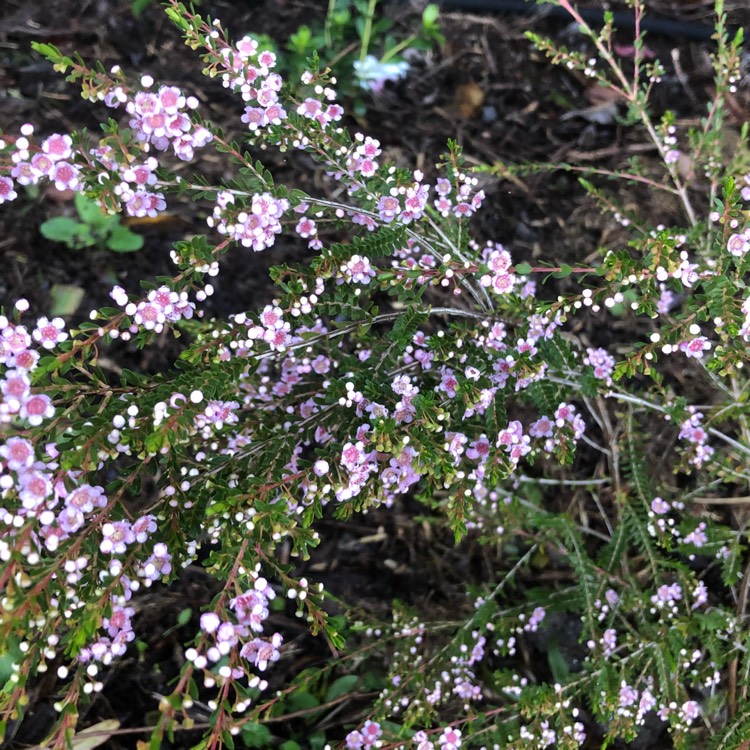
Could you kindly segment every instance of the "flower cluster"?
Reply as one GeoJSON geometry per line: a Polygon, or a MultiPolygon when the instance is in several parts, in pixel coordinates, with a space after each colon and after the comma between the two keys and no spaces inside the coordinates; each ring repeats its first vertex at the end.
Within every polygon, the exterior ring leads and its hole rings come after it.
{"type": "MultiPolygon", "coordinates": [[[[71,135],[55,133],[45,139],[35,148],[28,139],[34,134],[34,125],[26,124],[21,127],[21,136],[15,140],[14,149],[11,158],[14,165],[10,173],[17,184],[22,186],[37,185],[43,178],[54,184],[57,190],[77,190],[81,188],[79,168],[74,164],[74,154],[71,135]]],[[[12,180],[6,176],[0,180],[0,202],[13,200],[17,197],[12,180]]]]}
{"type": "Polygon", "coordinates": [[[707,444],[708,434],[702,425],[704,415],[692,406],[688,408],[689,413],[689,417],[683,421],[680,427],[679,438],[687,441],[690,446],[690,453],[689,462],[697,468],[699,468],[706,462],[710,460],[714,453],[714,449],[707,444]]]}
{"type": "Polygon", "coordinates": [[[285,199],[277,199],[268,193],[255,194],[247,206],[241,207],[236,205],[235,197],[231,192],[225,191],[217,194],[216,203],[212,216],[208,218],[208,225],[229,239],[257,252],[271,247],[282,230],[281,218],[289,208],[289,202],[285,199]]]}
{"type": "MultiPolygon", "coordinates": [[[[272,634],[270,638],[262,638],[256,635],[262,633],[269,614],[269,603],[277,595],[265,578],[257,576],[251,588],[230,600],[229,607],[235,616],[231,619],[221,617],[214,610],[201,614],[200,625],[203,636],[200,647],[186,650],[186,657],[197,669],[206,670],[209,665],[217,663],[237,648],[241,656],[260,672],[265,672],[269,665],[279,659],[283,637],[278,633],[272,634]]],[[[218,674],[224,679],[239,679],[248,671],[241,667],[221,667],[218,674]]],[[[262,690],[267,687],[267,682],[254,674],[249,684],[262,690]]]]}
{"type": "Polygon", "coordinates": [[[614,370],[615,362],[614,358],[603,349],[599,348],[587,348],[583,363],[594,368],[594,376],[599,379],[604,381],[607,385],[612,385],[612,374],[614,370]]]}
{"type": "MultiPolygon", "coordinates": [[[[204,146],[212,140],[212,134],[205,127],[194,124],[189,113],[199,106],[198,100],[191,96],[186,97],[177,86],[161,86],[155,91],[149,90],[155,85],[152,76],[146,75],[140,79],[141,90],[129,96],[119,87],[114,88],[104,100],[108,105],[116,108],[124,102],[126,111],[130,117],[129,125],[138,140],[146,146],[151,145],[159,151],[164,151],[171,147],[175,155],[181,160],[188,161],[192,160],[196,149],[204,146]]],[[[132,181],[138,184],[144,184],[135,169],[132,181]]]]}
{"type": "MultiPolygon", "coordinates": [[[[306,71],[300,84],[282,79],[275,54],[248,36],[231,45],[219,22],[206,22],[174,1],[169,11],[205,64],[240,100],[236,113],[252,146],[298,152],[321,169],[312,195],[275,183],[269,171],[197,117],[198,100],[144,75],[132,90],[119,71],[90,71],[45,44],[46,54],[93,95],[127,114],[122,129],[110,123],[100,141],[56,132],[32,145],[30,124],[0,144],[0,204],[41,181],[90,194],[104,209],[141,217],[159,215],[171,190],[206,204],[208,235],[177,242],[170,256],[178,269],[130,295],[119,284],[110,290],[117,309],[94,310],[78,329],[53,315],[27,321],[24,300],[0,314],[0,539],[0,637],[30,657],[16,661],[0,710],[9,715],[30,698],[27,681],[57,663],[61,739],[74,731],[66,706],[103,687],[102,670],[111,669],[136,638],[142,589],[174,579],[188,565],[202,565],[219,579],[220,588],[195,621],[181,677],[164,701],[152,745],[202,696],[211,712],[208,745],[268,717],[267,672],[285,656],[284,635],[269,627],[282,590],[315,632],[325,633],[334,654],[346,653],[345,626],[298,575],[320,540],[317,523],[328,512],[342,525],[356,512],[406,513],[422,502],[426,538],[444,516],[457,538],[468,534],[487,564],[464,566],[482,593],[464,606],[451,578],[450,605],[458,615],[436,629],[394,605],[393,630],[356,628],[375,641],[356,656],[389,664],[379,698],[342,742],[351,750],[409,742],[409,750],[453,750],[475,744],[473,730],[509,747],[581,747],[596,722],[610,743],[633,734],[651,716],[666,722],[675,736],[693,726],[703,710],[701,689],[724,690],[724,661],[712,654],[747,637],[733,597],[743,550],[735,528],[670,496],[671,466],[651,468],[636,422],[687,408],[678,435],[700,493],[741,477],[748,450],[743,425],[722,432],[721,421],[744,415],[744,343],[750,339],[750,301],[744,300],[750,239],[739,198],[750,200],[750,175],[738,189],[726,179],[726,210],[711,212],[705,238],[677,167],[667,167],[671,194],[683,201],[691,226],[640,231],[630,245],[588,265],[533,266],[496,241],[474,242],[465,223],[486,201],[477,178],[467,173],[455,144],[440,164],[425,158],[419,169],[390,166],[376,136],[347,133],[329,72],[306,71]],[[201,314],[226,253],[270,250],[282,235],[301,250],[299,261],[271,271],[279,289],[265,306],[217,320],[201,314]],[[578,336],[578,326],[610,314],[644,316],[651,343],[632,347],[610,342],[623,361],[584,343],[604,335],[578,336]],[[171,373],[134,372],[106,362],[112,340],[131,342],[126,355],[170,334],[180,337],[180,354],[171,373]],[[169,158],[187,162],[208,145],[242,168],[219,184],[167,170],[169,158]],[[732,381],[700,408],[685,405],[695,393],[679,367],[704,370],[732,381]],[[531,651],[555,671],[585,673],[559,685],[528,664],[531,651]],[[564,640],[588,645],[581,658],[566,653],[564,640]],[[704,576],[698,568],[708,556],[722,575],[704,576]],[[553,565],[552,584],[534,569],[553,565]],[[688,358],[660,358],[679,350],[688,358]]],[[[304,671],[270,698],[280,717],[300,686],[323,701],[329,678],[304,671]]],[[[676,131],[666,116],[657,147],[668,165],[681,163],[676,131]]],[[[598,61],[563,56],[567,62],[598,79],[598,61]]],[[[364,69],[360,80],[375,84],[391,71],[364,69]]],[[[621,208],[614,213],[625,231],[631,223],[621,208]]]]}

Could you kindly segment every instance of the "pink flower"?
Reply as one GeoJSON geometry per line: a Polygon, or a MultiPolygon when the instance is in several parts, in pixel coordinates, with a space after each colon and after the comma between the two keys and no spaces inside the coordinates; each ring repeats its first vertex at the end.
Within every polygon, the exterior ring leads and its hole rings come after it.
{"type": "Polygon", "coordinates": [[[174,114],[185,106],[186,100],[179,88],[172,86],[162,86],[159,90],[157,95],[160,104],[163,111],[169,114],[174,114]]]}
{"type": "Polygon", "coordinates": [[[532,437],[541,438],[552,437],[554,424],[548,417],[542,416],[540,419],[532,423],[529,427],[529,433],[532,437]]]}
{"type": "Polygon", "coordinates": [[[139,574],[145,578],[154,581],[159,580],[162,576],[167,575],[171,572],[171,556],[168,552],[167,546],[163,543],[158,543],[154,545],[153,554],[149,557],[144,566],[140,569],[139,574]]]}
{"type": "Polygon", "coordinates": [[[126,550],[128,544],[135,542],[135,536],[132,531],[129,522],[125,521],[119,521],[112,523],[105,523],[102,527],[102,534],[103,538],[100,544],[100,550],[105,554],[123,554],[126,550]]]}
{"type": "Polygon", "coordinates": [[[445,366],[441,368],[441,383],[434,389],[437,391],[439,390],[444,392],[449,398],[455,398],[459,383],[454,374],[453,370],[445,366]]]}
{"type": "Polygon", "coordinates": [[[140,544],[145,543],[149,535],[156,531],[157,527],[155,516],[149,514],[138,519],[132,524],[132,529],[136,542],[140,544]]]}
{"type": "Polygon", "coordinates": [[[738,234],[732,234],[727,243],[727,248],[730,254],[736,257],[741,257],[747,253],[750,249],[750,240],[746,235],[738,234]]]}
{"type": "Polygon", "coordinates": [[[468,449],[466,451],[466,456],[472,460],[479,460],[480,462],[484,462],[489,454],[490,445],[486,435],[482,435],[479,439],[471,442],[468,449]]]}
{"type": "Polygon", "coordinates": [[[79,181],[78,177],[79,173],[78,169],[74,166],[64,161],[56,163],[51,179],[54,181],[56,189],[60,191],[68,189],[73,190],[77,189],[79,185],[79,181]]]}
{"type": "Polygon", "coordinates": [[[46,498],[52,494],[52,483],[48,475],[38,470],[23,471],[19,476],[19,497],[24,507],[28,509],[35,509],[46,498]]]}
{"type": "Polygon", "coordinates": [[[703,357],[703,352],[711,349],[711,345],[704,336],[700,336],[691,340],[682,342],[679,345],[679,349],[688,357],[700,359],[703,357]]]}
{"type": "Polygon", "coordinates": [[[356,444],[349,442],[344,445],[342,453],[341,465],[350,471],[354,471],[361,466],[365,459],[364,445],[360,440],[356,444]]]}
{"type": "Polygon", "coordinates": [[[269,664],[277,661],[280,657],[280,653],[279,649],[283,641],[283,637],[278,633],[274,633],[269,641],[258,638],[245,644],[240,653],[245,658],[252,662],[259,671],[265,671],[269,664]]]}
{"type": "Polygon", "coordinates": [[[0,448],[0,456],[6,460],[7,466],[10,470],[17,472],[31,467],[35,459],[33,446],[30,441],[24,439],[19,437],[11,437],[0,448]]]}
{"type": "Polygon", "coordinates": [[[312,98],[307,98],[297,109],[297,114],[301,115],[309,119],[314,119],[322,110],[320,101],[312,98]]]}
{"type": "Polygon", "coordinates": [[[0,177],[0,203],[3,203],[7,201],[11,201],[17,198],[17,194],[14,188],[14,184],[12,179],[8,177],[0,177]]]}
{"type": "Polygon", "coordinates": [[[671,506],[665,501],[661,497],[657,497],[652,500],[651,505],[652,511],[656,514],[662,515],[668,512],[671,506]]]}
{"type": "MultiPolygon", "coordinates": [[[[16,368],[16,370],[28,372],[34,370],[40,357],[38,352],[30,350],[25,350],[10,358],[7,362],[7,366],[16,368]]],[[[3,359],[0,355],[0,361],[3,359]]]]}
{"type": "Polygon", "coordinates": [[[34,394],[21,404],[20,417],[28,421],[31,426],[39,426],[45,419],[49,419],[53,417],[55,413],[55,409],[51,401],[50,397],[45,394],[34,394]]]}
{"type": "Polygon", "coordinates": [[[107,500],[103,493],[102,487],[85,484],[72,491],[66,499],[66,505],[77,509],[84,513],[91,513],[96,508],[101,508],[106,506],[107,500]]]}
{"type": "Polygon", "coordinates": [[[346,745],[347,750],[359,750],[363,747],[364,739],[359,731],[354,730],[354,731],[348,733],[345,739],[346,745]]]}
{"type": "Polygon", "coordinates": [[[72,154],[72,139],[70,135],[54,134],[46,139],[42,144],[42,151],[54,161],[67,160],[72,154]]]}
{"type": "Polygon", "coordinates": [[[31,344],[32,339],[24,326],[18,326],[8,325],[0,331],[0,352],[9,353],[13,355],[17,355],[25,351],[31,344]]]}
{"type": "Polygon", "coordinates": [[[269,121],[265,110],[261,108],[247,107],[241,118],[242,122],[247,123],[250,130],[254,131],[266,126],[269,121]]]}
{"type": "Polygon", "coordinates": [[[461,746],[461,731],[456,728],[447,727],[443,731],[437,742],[442,750],[458,750],[461,746]]]}
{"type": "Polygon", "coordinates": [[[295,231],[303,238],[308,238],[316,234],[316,226],[315,221],[306,217],[302,217],[296,226],[295,231]]]}
{"type": "Polygon", "coordinates": [[[587,353],[583,363],[594,368],[594,376],[604,381],[608,385],[612,385],[612,380],[611,376],[614,370],[615,360],[603,349],[586,348],[587,353]]]}
{"type": "Polygon", "coordinates": [[[17,413],[30,394],[31,381],[25,371],[19,370],[8,370],[5,375],[5,379],[0,382],[0,390],[4,397],[6,407],[13,413],[17,413]]]}
{"type": "Polygon", "coordinates": [[[365,747],[371,747],[383,733],[379,723],[367,719],[361,730],[361,733],[364,741],[365,747]]]}
{"type": "Polygon", "coordinates": [[[690,700],[684,703],[680,709],[680,717],[688,724],[692,723],[700,714],[700,705],[695,701],[690,700]]]}
{"type": "Polygon", "coordinates": [[[56,317],[50,321],[46,317],[42,317],[37,322],[37,327],[32,333],[33,338],[45,349],[52,349],[59,343],[63,342],[68,338],[68,334],[64,332],[65,324],[62,318],[56,317]]]}
{"type": "Polygon", "coordinates": [[[270,51],[264,50],[259,53],[257,59],[260,65],[266,68],[271,68],[275,67],[276,63],[276,55],[270,51]]]}

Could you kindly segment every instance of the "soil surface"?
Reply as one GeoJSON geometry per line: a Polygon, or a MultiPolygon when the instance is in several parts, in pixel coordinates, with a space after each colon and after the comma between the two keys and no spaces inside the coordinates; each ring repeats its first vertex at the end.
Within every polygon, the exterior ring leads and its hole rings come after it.
{"type": "MultiPolygon", "coordinates": [[[[429,179],[449,137],[459,141],[469,164],[577,163],[615,170],[635,156],[657,169],[657,155],[638,129],[623,124],[624,107],[582,76],[550,66],[523,36],[530,29],[586,52],[586,42],[569,24],[547,17],[447,11],[440,16],[446,44],[413,56],[410,76],[375,95],[361,93],[367,113],[350,125],[380,140],[387,160],[424,169],[429,179]]],[[[86,129],[95,131],[111,112],[83,101],[78,91],[29,48],[32,41],[51,42],[67,53],[78,51],[85,60],[121,66],[129,76],[148,72],[160,83],[174,84],[199,98],[205,115],[223,126],[230,138],[241,136],[238,103],[216,82],[202,77],[198,57],[186,47],[156,2],[134,19],[131,0],[50,0],[40,3],[6,0],[0,14],[0,130],[15,134],[22,123],[33,122],[38,134],[86,129]]],[[[414,520],[425,508],[408,500],[392,510],[372,512],[344,524],[328,518],[320,527],[323,543],[299,570],[368,616],[388,619],[393,598],[410,603],[428,620],[455,615],[455,601],[464,600],[467,582],[486,580],[498,560],[470,539],[456,548],[451,535],[414,520]]],[[[171,274],[170,243],[203,230],[206,211],[189,203],[172,205],[164,222],[132,222],[132,228],[146,237],[144,249],[132,255],[101,249],[72,250],[43,238],[38,227],[52,216],[74,215],[72,197],[45,190],[0,210],[0,305],[25,297],[39,314],[48,314],[62,290],[73,288],[80,301],[66,313],[74,320],[109,302],[108,294],[114,283],[131,288],[141,279],[171,274]]],[[[621,225],[595,207],[571,171],[544,171],[510,179],[480,175],[488,199],[472,225],[477,241],[496,240],[510,249],[515,261],[586,264],[597,257],[598,249],[626,238],[621,225]]],[[[126,730],[152,725],[159,700],[180,668],[183,643],[195,632],[198,614],[216,592],[213,580],[195,563],[170,587],[154,587],[138,599],[137,634],[149,649],[130,653],[109,673],[103,694],[88,710],[87,723],[115,717],[126,730]]],[[[654,97],[656,109],[672,109],[680,129],[702,116],[712,92],[711,43],[655,34],[646,42],[668,70],[654,97]]],[[[274,294],[266,269],[300,254],[294,238],[282,239],[267,253],[232,252],[224,257],[207,313],[218,316],[263,306],[274,294]]],[[[327,3],[313,0],[203,0],[198,11],[219,19],[235,36],[269,34],[280,46],[301,24],[324,18],[327,3]]],[[[298,621],[280,612],[273,617],[295,647],[275,673],[273,686],[330,656],[325,644],[310,637],[298,621]]],[[[106,353],[113,365],[151,372],[169,368],[177,353],[175,340],[165,337],[162,346],[140,351],[120,345],[106,353]]],[[[677,220],[678,207],[636,188],[608,186],[625,206],[637,207],[644,222],[667,225],[677,220]]],[[[302,159],[263,155],[278,181],[318,194],[326,188],[320,174],[302,159]]],[[[52,685],[40,684],[29,721],[15,734],[13,748],[39,742],[50,725],[52,685]]],[[[648,5],[658,17],[709,25],[713,22],[708,0],[653,0],[648,5]]],[[[577,318],[578,333],[585,345],[611,347],[622,337],[632,340],[633,321],[624,318],[607,327],[577,318]]],[[[727,115],[727,150],[750,115],[750,54],[743,79],[727,115]]],[[[399,33],[408,34],[420,20],[418,1],[384,4],[399,33]]],[[[559,622],[559,646],[575,659],[579,636],[574,623],[559,622]]],[[[658,726],[630,746],[644,750],[670,747],[658,726]]],[[[732,25],[750,25],[750,15],[745,0],[726,1],[732,25]]],[[[202,157],[198,165],[208,178],[223,176],[227,167],[216,154],[202,157]]],[[[113,736],[106,747],[130,748],[145,734],[113,736]]],[[[364,702],[338,714],[340,726],[358,722],[364,702]]],[[[616,38],[624,50],[633,40],[626,30],[616,38]]],[[[545,645],[530,641],[528,660],[545,645]]],[[[566,508],[573,498],[556,498],[549,502],[566,508]]],[[[191,738],[183,735],[172,747],[189,746],[191,738]]],[[[340,728],[327,726],[330,738],[342,737],[340,728]]],[[[549,575],[571,575],[549,568],[549,575]]]]}

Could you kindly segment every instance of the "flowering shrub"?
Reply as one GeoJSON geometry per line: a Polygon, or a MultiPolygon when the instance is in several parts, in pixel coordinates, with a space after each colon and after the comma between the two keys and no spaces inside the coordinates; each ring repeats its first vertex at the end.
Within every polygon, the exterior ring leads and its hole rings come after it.
{"type": "Polygon", "coordinates": [[[174,244],[175,276],[111,291],[113,306],[92,312],[90,320],[71,327],[18,299],[0,315],[2,520],[0,638],[13,665],[0,698],[0,733],[13,736],[45,672],[55,678],[57,719],[47,744],[71,746],[83,707],[102,690],[108,670],[135,645],[140,592],[198,562],[220,585],[184,649],[182,670],[160,703],[151,746],[198,725],[205,737],[199,747],[273,746],[272,729],[282,717],[312,715],[358,699],[362,712],[327,736],[311,732],[310,746],[439,748],[574,748],[590,742],[634,739],[648,723],[668,729],[676,747],[712,734],[718,747],[736,747],[750,730],[750,715],[743,705],[748,673],[744,523],[724,508],[744,500],[750,439],[744,367],[750,330],[747,290],[750,182],[746,146],[727,164],[718,144],[727,97],[737,82],[741,36],[729,40],[720,6],[715,97],[701,125],[678,133],[669,114],[654,122],[647,101],[662,72],[658,62],[645,63],[639,31],[629,72],[611,50],[611,25],[595,34],[565,1],[594,53],[563,50],[534,38],[558,63],[580,70],[620,95],[661,154],[662,174],[657,178],[634,171],[617,175],[679,199],[686,226],[646,228],[591,183],[589,192],[633,232],[629,246],[606,249],[593,265],[529,265],[496,240],[472,240],[468,221],[485,199],[456,145],[427,171],[386,165],[377,139],[344,129],[334,83],[326,71],[310,69],[299,84],[275,74],[276,57],[249,36],[233,42],[218,21],[209,22],[172,0],[166,12],[205,63],[205,72],[235,94],[249,147],[302,154],[317,163],[335,189],[320,197],[276,183],[266,167],[203,118],[192,92],[84,64],[49,45],[36,46],[91,99],[113,110],[101,138],[61,133],[38,137],[30,123],[3,138],[0,202],[9,203],[37,182],[81,192],[109,213],[155,217],[181,195],[208,206],[207,233],[174,244]],[[322,586],[294,572],[318,543],[320,518],[346,519],[375,508],[407,507],[416,498],[430,522],[446,518],[457,540],[470,536],[498,561],[445,623],[425,622],[409,604],[394,602],[390,621],[336,616],[322,586]],[[272,269],[279,296],[260,310],[238,310],[223,321],[202,314],[225,253],[272,253],[280,236],[298,236],[305,261],[272,269]],[[292,649],[270,615],[288,605],[333,651],[329,662],[276,685],[273,675],[292,649]],[[167,334],[187,342],[169,374],[111,373],[99,367],[100,352],[117,339],[145,348],[167,334]],[[603,326],[627,298],[637,340],[611,350],[589,346],[569,333],[570,321],[596,315],[603,326]],[[214,148],[236,171],[216,186],[176,166],[214,148]],[[703,183],[691,185],[677,168],[682,147],[703,183]],[[573,292],[547,292],[556,279],[575,281],[573,292]],[[674,372],[693,374],[700,391],[674,372]]]}

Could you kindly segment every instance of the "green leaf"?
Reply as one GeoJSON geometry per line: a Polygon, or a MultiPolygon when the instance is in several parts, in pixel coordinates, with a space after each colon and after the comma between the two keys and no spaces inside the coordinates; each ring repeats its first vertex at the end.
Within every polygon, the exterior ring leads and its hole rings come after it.
{"type": "Polygon", "coordinates": [[[312,34],[310,28],[305,25],[301,25],[296,32],[289,37],[288,49],[302,55],[307,53],[312,41],[312,34]]]}
{"type": "Polygon", "coordinates": [[[95,201],[88,198],[82,193],[76,193],[75,198],[75,207],[83,223],[93,228],[103,228],[114,220],[117,221],[117,216],[111,216],[104,212],[99,204],[95,201]]]}
{"type": "Polygon", "coordinates": [[[352,692],[359,679],[357,675],[345,675],[335,680],[328,689],[324,702],[328,703],[335,700],[341,696],[346,694],[352,692]]]}
{"type": "Polygon", "coordinates": [[[167,15],[174,24],[183,31],[186,32],[190,30],[190,25],[186,19],[181,14],[179,10],[168,6],[165,10],[167,15]]]}
{"type": "Polygon", "coordinates": [[[550,669],[556,682],[561,683],[565,683],[570,673],[568,665],[556,639],[553,636],[548,643],[548,649],[547,656],[550,669]]]}
{"type": "Polygon", "coordinates": [[[422,15],[422,23],[425,28],[429,28],[435,25],[439,15],[439,9],[438,5],[434,3],[430,3],[425,8],[422,15]]]}
{"type": "Polygon", "coordinates": [[[13,665],[23,659],[22,653],[18,647],[17,639],[11,638],[6,644],[2,653],[0,653],[0,685],[4,685],[13,673],[13,665]]]}
{"type": "Polygon", "coordinates": [[[117,225],[112,231],[107,241],[107,247],[111,250],[117,252],[134,252],[143,248],[144,240],[143,236],[137,234],[122,225],[117,225]]]}
{"type": "Polygon", "coordinates": [[[133,17],[138,18],[151,4],[153,0],[132,0],[131,10],[133,17]]]}
{"type": "Polygon", "coordinates": [[[251,748],[267,748],[271,746],[271,733],[266,726],[258,723],[249,723],[244,725],[241,733],[244,743],[251,748]]]}
{"type": "Polygon", "coordinates": [[[315,708],[321,704],[318,698],[312,694],[303,690],[298,690],[289,695],[288,704],[291,709],[295,711],[304,711],[315,708]]]}
{"type": "Polygon", "coordinates": [[[532,273],[532,266],[527,263],[520,263],[515,266],[515,272],[520,275],[528,275],[532,273]]]}
{"type": "Polygon", "coordinates": [[[42,223],[40,230],[41,234],[46,238],[53,241],[70,244],[77,240],[81,239],[81,232],[87,228],[84,225],[74,219],[67,217],[56,217],[42,223]]]}

